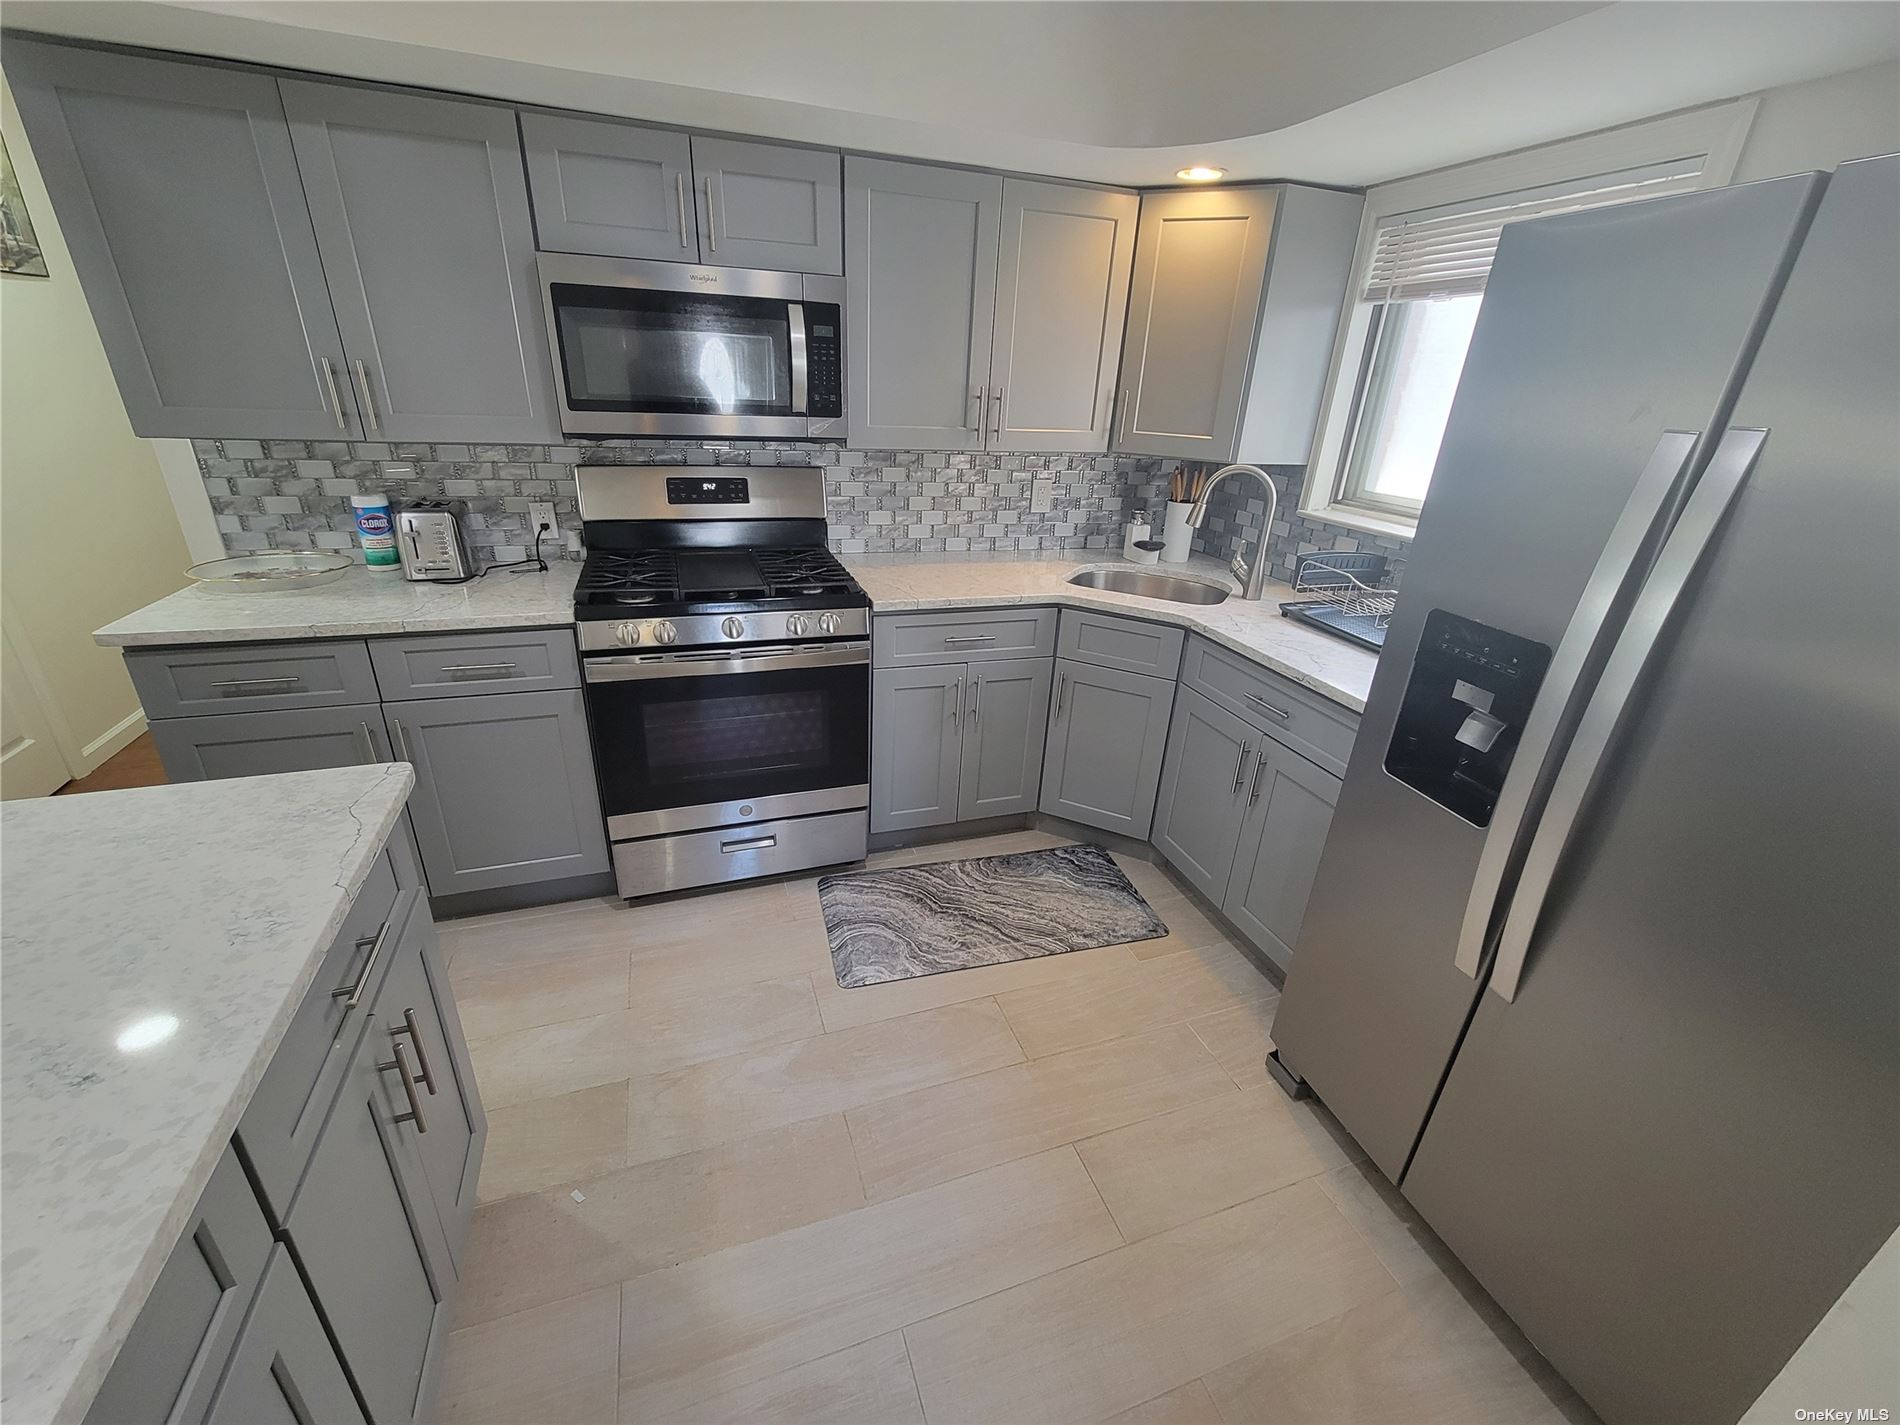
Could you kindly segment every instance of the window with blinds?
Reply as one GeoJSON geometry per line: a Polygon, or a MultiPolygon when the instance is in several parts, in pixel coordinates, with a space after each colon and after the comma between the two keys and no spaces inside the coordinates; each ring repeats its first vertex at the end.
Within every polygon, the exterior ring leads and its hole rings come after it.
{"type": "Polygon", "coordinates": [[[1707,155],[1696,156],[1443,208],[1400,215],[1378,228],[1362,292],[1363,301],[1392,302],[1464,296],[1482,291],[1504,227],[1518,221],[1605,206],[1698,188],[1707,155]]]}

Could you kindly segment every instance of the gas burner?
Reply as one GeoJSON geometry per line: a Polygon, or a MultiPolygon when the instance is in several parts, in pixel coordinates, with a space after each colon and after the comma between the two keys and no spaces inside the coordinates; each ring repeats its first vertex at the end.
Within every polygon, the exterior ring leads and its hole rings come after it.
{"type": "Polygon", "coordinates": [[[856,587],[852,578],[829,550],[821,546],[772,549],[759,549],[752,551],[773,597],[813,596],[850,591],[856,587]]]}
{"type": "Polygon", "coordinates": [[[680,596],[677,558],[671,550],[650,550],[635,552],[594,551],[588,555],[576,587],[577,603],[641,606],[677,600],[680,596]]]}

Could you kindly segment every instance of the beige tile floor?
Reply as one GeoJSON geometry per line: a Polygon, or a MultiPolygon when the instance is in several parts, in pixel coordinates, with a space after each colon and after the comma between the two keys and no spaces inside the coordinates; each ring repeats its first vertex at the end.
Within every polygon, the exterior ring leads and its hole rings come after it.
{"type": "MultiPolygon", "coordinates": [[[[1261,1068],[1278,994],[1159,867],[1123,860],[1172,933],[1167,938],[846,991],[834,982],[811,878],[640,907],[593,901],[446,924],[442,939],[492,1126],[440,1396],[440,1419],[460,1425],[753,1421],[814,1425],[1087,1422],[1580,1425],[1591,1415],[1399,1200],[1322,1107],[1287,1101],[1261,1068]]],[[[874,857],[882,865],[1056,844],[1042,833],[1024,832],[874,857]]]]}

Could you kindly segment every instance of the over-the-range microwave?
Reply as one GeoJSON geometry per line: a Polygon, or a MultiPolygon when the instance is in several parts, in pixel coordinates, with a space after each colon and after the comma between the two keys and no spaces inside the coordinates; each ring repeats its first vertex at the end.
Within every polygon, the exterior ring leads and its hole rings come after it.
{"type": "Polygon", "coordinates": [[[711,438],[843,439],[846,430],[843,399],[843,282],[840,277],[541,252],[537,258],[564,433],[576,436],[675,436],[711,438]]]}

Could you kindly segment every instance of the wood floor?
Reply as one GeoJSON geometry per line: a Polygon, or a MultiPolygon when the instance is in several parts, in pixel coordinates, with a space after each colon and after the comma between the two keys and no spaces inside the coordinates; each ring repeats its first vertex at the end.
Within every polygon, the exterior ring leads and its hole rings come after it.
{"type": "MultiPolygon", "coordinates": [[[[1287,1101],[1263,1070],[1275,987],[1199,913],[1159,867],[1122,861],[1173,933],[1167,938],[846,991],[833,981],[812,879],[645,907],[601,901],[450,923],[442,937],[492,1127],[457,1312],[444,1361],[439,1416],[458,1425],[750,1421],[836,1425],[1085,1422],[1575,1425],[1593,1418],[1405,1207],[1321,1107],[1287,1101]]],[[[1056,844],[1037,832],[877,857],[879,865],[1056,844]]]]}
{"type": "Polygon", "coordinates": [[[113,790],[166,784],[169,780],[161,764],[150,731],[140,735],[86,776],[71,780],[55,791],[54,796],[108,790],[113,790]]]}

